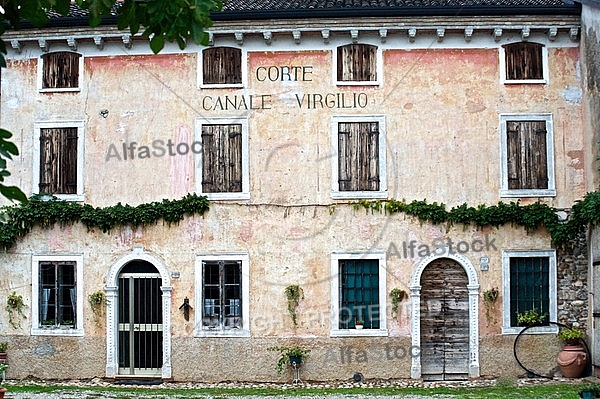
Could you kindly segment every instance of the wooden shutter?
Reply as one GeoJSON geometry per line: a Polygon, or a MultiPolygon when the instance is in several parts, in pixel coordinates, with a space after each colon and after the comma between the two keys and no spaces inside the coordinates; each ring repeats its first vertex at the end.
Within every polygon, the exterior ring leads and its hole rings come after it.
{"type": "Polygon", "coordinates": [[[230,125],[203,125],[202,130],[203,155],[202,170],[202,180],[203,192],[207,193],[228,192],[242,192],[242,128],[241,124],[232,124],[230,125]]]}
{"type": "Polygon", "coordinates": [[[71,128],[44,128],[40,130],[40,178],[39,189],[40,193],[63,194],[77,194],[77,128],[73,127],[71,128]]]}
{"type": "Polygon", "coordinates": [[[241,54],[241,50],[236,48],[224,47],[216,47],[205,49],[202,54],[203,58],[203,84],[242,84],[241,54]]]}
{"type": "Polygon", "coordinates": [[[362,122],[360,123],[339,123],[338,128],[338,146],[339,150],[338,163],[338,169],[339,191],[379,191],[379,134],[377,122],[362,122]]]}
{"type": "Polygon", "coordinates": [[[506,80],[538,80],[543,79],[542,44],[526,42],[520,42],[503,46],[505,50],[506,80]]]}
{"type": "Polygon", "coordinates": [[[546,121],[506,121],[507,139],[507,155],[508,189],[548,189],[547,142],[546,121]]]}
{"type": "Polygon", "coordinates": [[[80,54],[71,52],[55,52],[51,53],[45,54],[42,57],[43,69],[42,84],[42,88],[77,88],[79,85],[79,60],[81,56],[80,54]]]}
{"type": "Polygon", "coordinates": [[[337,81],[377,81],[377,70],[376,66],[377,58],[377,47],[372,45],[360,44],[351,44],[338,47],[337,52],[337,81]]]}

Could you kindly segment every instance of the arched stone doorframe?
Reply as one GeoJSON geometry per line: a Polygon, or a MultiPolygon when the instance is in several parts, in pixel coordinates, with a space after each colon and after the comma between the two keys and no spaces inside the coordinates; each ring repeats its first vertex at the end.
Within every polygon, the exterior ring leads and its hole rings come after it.
{"type": "MultiPolygon", "coordinates": [[[[411,278],[410,288],[411,304],[411,322],[412,348],[421,348],[420,331],[420,327],[421,287],[420,282],[422,273],[427,266],[435,260],[443,258],[451,259],[455,261],[463,267],[468,277],[469,313],[469,378],[476,378],[480,376],[479,357],[478,305],[479,287],[476,270],[468,258],[460,254],[450,254],[447,249],[443,255],[432,254],[421,260],[413,271],[411,278]]],[[[421,378],[421,356],[413,356],[411,367],[411,378],[416,379],[421,378]]]]}
{"type": "Polygon", "coordinates": [[[106,377],[111,378],[118,376],[118,368],[117,346],[118,328],[117,323],[118,317],[117,313],[118,299],[118,277],[122,268],[128,263],[132,261],[139,260],[148,262],[154,266],[160,274],[161,279],[163,326],[163,363],[162,367],[161,378],[166,379],[170,379],[172,374],[171,357],[171,337],[170,332],[171,296],[172,288],[168,271],[163,261],[151,254],[144,251],[143,246],[136,245],[131,252],[119,258],[111,267],[107,276],[105,290],[107,299],[106,326],[106,377]]]}

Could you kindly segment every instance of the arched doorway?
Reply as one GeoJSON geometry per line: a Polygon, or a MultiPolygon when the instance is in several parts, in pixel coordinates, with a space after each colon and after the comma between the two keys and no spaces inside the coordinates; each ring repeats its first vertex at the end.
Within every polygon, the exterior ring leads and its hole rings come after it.
{"type": "Polygon", "coordinates": [[[468,277],[462,266],[452,259],[440,258],[430,263],[424,270],[421,276],[420,330],[421,346],[421,377],[425,380],[461,380],[468,379],[469,373],[469,316],[468,277]]]}
{"type": "MultiPolygon", "coordinates": [[[[425,373],[428,379],[450,379],[453,374],[457,374],[456,378],[476,378],[480,376],[479,357],[478,303],[479,297],[479,285],[476,271],[469,259],[461,254],[451,253],[447,250],[444,254],[433,254],[420,260],[413,271],[411,278],[410,290],[411,304],[411,332],[413,348],[419,348],[419,356],[412,356],[411,373],[411,378],[420,379],[425,373]],[[438,312],[438,317],[445,313],[451,315],[450,319],[458,317],[447,310],[461,308],[460,316],[468,326],[467,345],[468,350],[467,365],[467,376],[464,375],[464,344],[460,344],[459,356],[453,360],[456,351],[448,350],[439,343],[440,337],[433,343],[428,342],[432,331],[425,331],[422,338],[421,329],[427,330],[430,326],[445,329],[443,336],[453,334],[451,325],[446,326],[446,320],[440,325],[433,325],[433,322],[427,322],[422,326],[421,312],[438,312]],[[444,360],[443,367],[434,368],[433,360],[429,358],[427,353],[423,354],[423,349],[430,350],[430,346],[437,346],[437,350],[444,350],[444,360]],[[444,266],[453,274],[452,283],[443,283],[450,277],[445,275],[444,266]],[[454,373],[452,365],[458,361],[461,367],[458,373],[454,373]],[[444,290],[449,289],[441,284],[447,284],[455,291],[451,294],[444,294],[444,290]],[[465,291],[467,296],[467,312],[464,313],[465,291]],[[436,270],[443,277],[435,280],[436,270]],[[451,299],[452,295],[458,296],[460,300],[451,299]],[[449,295],[450,300],[446,301],[444,297],[449,295]],[[430,303],[421,305],[423,301],[430,303]]],[[[464,343],[464,324],[460,323],[460,335],[457,339],[464,343]]],[[[431,314],[424,317],[431,318],[431,314]]]]}
{"type": "Polygon", "coordinates": [[[171,378],[171,341],[170,328],[171,294],[172,289],[168,272],[163,262],[155,256],[145,252],[141,246],[134,246],[133,251],[123,256],[112,265],[107,276],[107,283],[105,288],[107,299],[106,376],[110,378],[121,376],[156,377],[166,379],[171,378]]]}

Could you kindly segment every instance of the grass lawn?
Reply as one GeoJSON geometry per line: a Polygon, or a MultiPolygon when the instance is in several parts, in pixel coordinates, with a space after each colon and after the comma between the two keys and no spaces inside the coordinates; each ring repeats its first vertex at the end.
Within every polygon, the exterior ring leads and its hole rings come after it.
{"type": "Polygon", "coordinates": [[[282,398],[307,396],[318,397],[326,397],[330,395],[350,395],[357,394],[373,396],[394,396],[400,398],[407,396],[421,396],[425,398],[455,399],[521,398],[525,399],[556,398],[579,398],[578,392],[584,384],[546,384],[534,386],[518,387],[510,383],[500,383],[496,387],[466,388],[339,388],[331,389],[297,388],[282,389],[268,388],[237,389],[227,388],[203,389],[153,388],[99,388],[95,387],[49,386],[18,385],[9,386],[7,397],[21,397],[35,399],[43,399],[44,395],[64,393],[65,398],[97,399],[102,398],[126,399],[130,398],[175,399],[209,398],[214,399],[222,399],[246,396],[266,397],[277,396],[282,398]]]}

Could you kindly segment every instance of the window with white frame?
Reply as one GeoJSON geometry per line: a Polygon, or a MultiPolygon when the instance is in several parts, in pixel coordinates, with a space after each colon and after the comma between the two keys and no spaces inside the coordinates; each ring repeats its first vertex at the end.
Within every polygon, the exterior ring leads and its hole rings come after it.
{"type": "Polygon", "coordinates": [[[332,117],[331,141],[334,147],[334,153],[338,156],[332,157],[332,198],[387,198],[386,161],[385,118],[381,116],[370,116],[365,117],[332,117]]]}
{"type": "Polygon", "coordinates": [[[249,184],[248,144],[247,119],[239,119],[211,118],[198,120],[196,131],[196,141],[201,142],[201,150],[196,155],[196,191],[206,195],[210,199],[250,199],[249,184]]]}
{"type": "Polygon", "coordinates": [[[77,201],[83,201],[84,197],[83,182],[84,121],[61,121],[59,122],[39,122],[34,124],[35,137],[34,141],[33,174],[34,180],[32,190],[34,194],[51,194],[61,199],[77,201]]]}
{"type": "Polygon", "coordinates": [[[196,256],[195,277],[195,283],[197,287],[195,309],[196,323],[195,336],[249,336],[249,256],[245,254],[224,254],[222,255],[200,255],[196,256]]]}
{"type": "Polygon", "coordinates": [[[517,42],[504,45],[500,47],[500,64],[501,80],[506,84],[518,84],[529,83],[536,84],[548,82],[548,55],[547,48],[543,44],[531,42],[517,42]]]}
{"type": "Polygon", "coordinates": [[[335,253],[331,255],[331,295],[332,321],[330,335],[335,336],[364,335],[387,336],[386,317],[386,256],[384,252],[369,252],[365,253],[335,253]],[[357,326],[362,320],[363,326],[361,330],[357,332],[357,326]]]}
{"type": "Polygon", "coordinates": [[[336,67],[335,74],[335,79],[338,85],[378,85],[381,74],[380,68],[381,62],[381,53],[378,47],[374,45],[359,43],[354,43],[337,47],[335,54],[335,63],[336,67]]]}
{"type": "Polygon", "coordinates": [[[505,114],[500,116],[500,131],[502,151],[502,172],[501,197],[523,197],[556,196],[554,173],[553,124],[551,114],[537,114],[519,115],[505,114]]]}
{"type": "Polygon", "coordinates": [[[32,260],[32,335],[83,335],[83,255],[35,255],[32,260]]]}
{"type": "Polygon", "coordinates": [[[41,56],[39,64],[39,89],[44,92],[71,91],[80,91],[83,73],[83,57],[81,54],[69,51],[58,51],[44,54],[41,56]]]}
{"type": "Polygon", "coordinates": [[[556,255],[554,250],[528,251],[504,251],[502,260],[503,270],[503,333],[518,333],[522,328],[518,322],[518,315],[534,309],[538,314],[546,316],[544,326],[536,327],[542,331],[555,331],[555,326],[549,325],[548,321],[556,321],[557,317],[556,300],[556,255]]]}
{"type": "Polygon", "coordinates": [[[212,86],[221,87],[243,87],[243,71],[242,50],[238,48],[228,47],[211,47],[202,50],[199,76],[202,87],[208,87],[212,86]]]}

